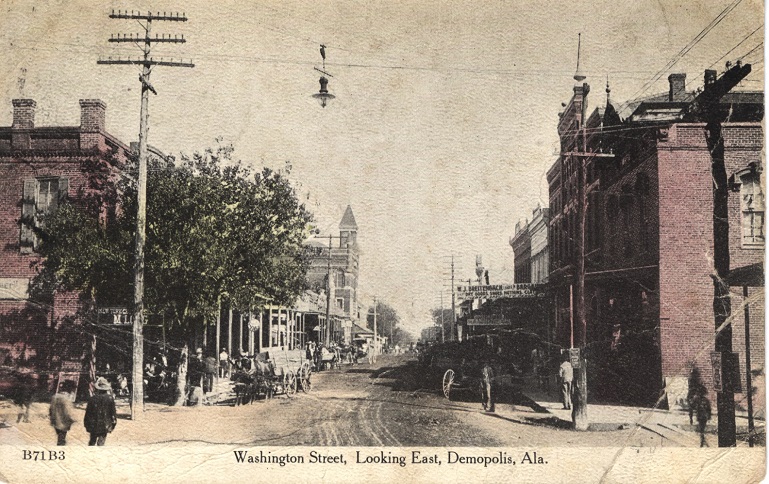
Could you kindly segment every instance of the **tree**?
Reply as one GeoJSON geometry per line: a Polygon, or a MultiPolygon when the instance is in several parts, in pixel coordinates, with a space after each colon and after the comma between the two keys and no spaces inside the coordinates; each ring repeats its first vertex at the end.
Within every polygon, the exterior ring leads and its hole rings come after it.
{"type": "MultiPolygon", "coordinates": [[[[267,300],[283,305],[290,305],[306,286],[305,276],[309,261],[302,246],[312,216],[299,201],[286,173],[266,169],[254,174],[233,158],[233,147],[220,145],[213,149],[167,161],[155,159],[150,164],[147,195],[147,244],[145,250],[145,306],[150,313],[165,315],[169,326],[188,338],[204,324],[218,318],[218,302],[224,293],[232,306],[246,310],[267,300]]],[[[136,169],[134,159],[122,168],[122,175],[103,161],[88,167],[89,181],[75,199],[63,204],[34,229],[41,239],[39,250],[43,258],[32,287],[39,298],[50,298],[57,291],[77,291],[83,303],[82,317],[88,322],[94,306],[128,306],[131,299],[132,253],[136,212],[136,189],[130,174],[136,169]]]]}
{"type": "MultiPolygon", "coordinates": [[[[385,302],[377,301],[376,305],[377,321],[377,335],[387,337],[390,344],[408,343],[412,340],[412,336],[407,332],[398,326],[400,323],[400,318],[395,310],[385,302]]],[[[367,319],[367,324],[368,328],[373,329],[374,313],[375,308],[373,306],[369,308],[367,319]]]]}
{"type": "Polygon", "coordinates": [[[437,336],[439,343],[450,339],[452,328],[452,310],[449,308],[436,308],[432,310],[432,316],[434,324],[442,328],[442,333],[437,336]]]}

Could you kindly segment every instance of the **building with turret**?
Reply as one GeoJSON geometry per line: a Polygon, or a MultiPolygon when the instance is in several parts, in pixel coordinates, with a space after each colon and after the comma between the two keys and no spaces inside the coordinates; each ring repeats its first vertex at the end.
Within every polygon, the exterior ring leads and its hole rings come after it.
{"type": "Polygon", "coordinates": [[[351,206],[348,205],[340,222],[338,235],[319,235],[306,244],[311,253],[311,264],[307,274],[307,278],[310,289],[331,303],[328,311],[330,320],[326,326],[324,315],[320,315],[321,322],[318,326],[321,341],[326,341],[326,330],[330,341],[350,341],[351,337],[350,331],[353,322],[359,322],[358,303],[359,251],[357,239],[358,227],[351,206]]]}

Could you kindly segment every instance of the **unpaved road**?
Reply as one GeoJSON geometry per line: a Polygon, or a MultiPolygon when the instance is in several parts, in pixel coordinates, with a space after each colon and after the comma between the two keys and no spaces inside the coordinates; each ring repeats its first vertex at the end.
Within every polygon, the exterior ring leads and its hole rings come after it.
{"type": "MultiPolygon", "coordinates": [[[[313,374],[313,391],[306,395],[300,391],[295,397],[277,396],[270,400],[260,400],[244,406],[169,407],[149,404],[141,420],[131,422],[127,405],[119,403],[118,427],[107,439],[107,445],[178,444],[227,444],[269,446],[412,446],[416,447],[535,446],[649,446],[672,445],[655,434],[642,429],[628,429],[609,432],[577,432],[552,426],[520,423],[528,414],[537,415],[515,396],[502,396],[495,414],[486,413],[473,398],[446,400],[438,389],[440,377],[427,377],[414,359],[406,356],[382,356],[375,365],[361,364],[313,374]]],[[[0,439],[5,443],[49,445],[55,441],[55,435],[47,420],[48,405],[43,402],[34,404],[31,423],[15,424],[15,408],[6,400],[0,403],[0,421],[7,421],[0,428],[0,439]]],[[[68,438],[70,445],[86,445],[88,438],[81,424],[75,424],[68,438]]],[[[77,421],[82,422],[84,404],[78,404],[77,421]]]]}

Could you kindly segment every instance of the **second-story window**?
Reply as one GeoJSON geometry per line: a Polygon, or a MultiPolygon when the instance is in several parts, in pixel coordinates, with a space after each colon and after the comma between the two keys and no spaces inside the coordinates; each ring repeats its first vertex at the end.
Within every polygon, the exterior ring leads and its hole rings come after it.
{"type": "Polygon", "coordinates": [[[44,217],[54,212],[58,207],[60,200],[67,196],[69,185],[68,178],[62,177],[43,177],[23,180],[22,218],[20,240],[20,252],[25,253],[30,253],[37,249],[38,245],[37,237],[34,232],[33,227],[43,227],[44,217]]]}
{"type": "Polygon", "coordinates": [[[761,186],[760,177],[757,173],[749,173],[741,177],[741,185],[740,189],[742,220],[742,237],[743,245],[748,246],[763,246],[765,242],[765,202],[763,190],[761,186]]]}

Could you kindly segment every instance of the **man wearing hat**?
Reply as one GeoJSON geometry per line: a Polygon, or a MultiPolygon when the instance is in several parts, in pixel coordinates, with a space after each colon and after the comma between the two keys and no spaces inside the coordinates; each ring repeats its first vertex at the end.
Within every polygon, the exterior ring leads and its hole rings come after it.
{"type": "Polygon", "coordinates": [[[107,434],[112,432],[116,425],[116,409],[114,400],[112,396],[109,392],[111,389],[109,382],[103,377],[99,377],[95,384],[95,393],[89,400],[86,410],[84,421],[84,426],[90,435],[89,446],[97,445],[104,446],[107,434]]]}

